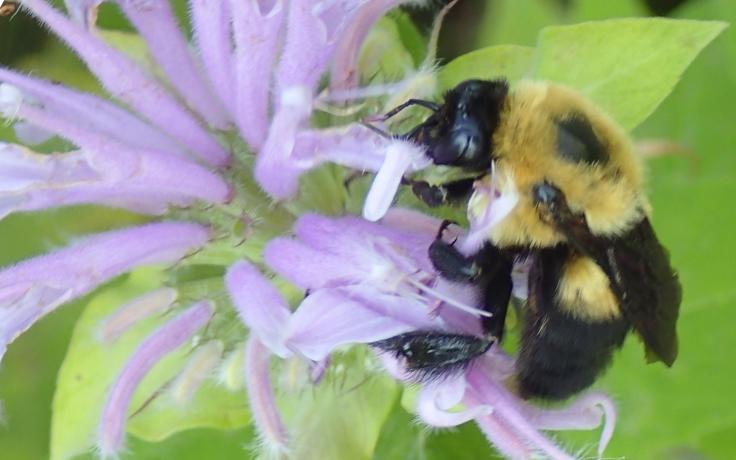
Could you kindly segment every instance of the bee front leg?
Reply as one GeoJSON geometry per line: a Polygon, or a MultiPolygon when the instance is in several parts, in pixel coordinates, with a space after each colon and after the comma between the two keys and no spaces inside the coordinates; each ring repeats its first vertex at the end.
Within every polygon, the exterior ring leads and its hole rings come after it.
{"type": "Polygon", "coordinates": [[[401,181],[406,185],[410,185],[415,196],[430,207],[435,207],[443,205],[452,204],[464,201],[469,197],[473,189],[473,185],[477,178],[468,178],[437,185],[432,185],[425,181],[408,179],[401,181]]]}

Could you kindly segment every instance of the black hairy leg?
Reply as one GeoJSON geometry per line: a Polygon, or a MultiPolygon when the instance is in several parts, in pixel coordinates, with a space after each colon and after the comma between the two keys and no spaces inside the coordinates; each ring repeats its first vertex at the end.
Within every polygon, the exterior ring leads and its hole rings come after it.
{"type": "Polygon", "coordinates": [[[436,207],[442,205],[465,202],[472,192],[474,182],[478,179],[473,177],[436,185],[432,185],[425,181],[408,179],[403,179],[402,184],[411,186],[413,194],[424,203],[431,207],[436,207]]]}
{"type": "Polygon", "coordinates": [[[443,377],[465,369],[474,359],[487,351],[494,342],[488,339],[467,335],[446,333],[437,331],[412,331],[370,344],[383,351],[387,352],[404,361],[406,369],[416,377],[418,381],[443,377]]]}
{"type": "Polygon", "coordinates": [[[511,275],[513,264],[512,257],[489,243],[472,256],[464,256],[454,245],[443,240],[441,233],[446,224],[444,222],[438,236],[429,248],[429,257],[436,270],[443,278],[453,282],[472,284],[478,287],[482,294],[483,309],[493,316],[482,318],[483,331],[487,336],[500,341],[503,334],[505,319],[513,285],[511,275]]]}

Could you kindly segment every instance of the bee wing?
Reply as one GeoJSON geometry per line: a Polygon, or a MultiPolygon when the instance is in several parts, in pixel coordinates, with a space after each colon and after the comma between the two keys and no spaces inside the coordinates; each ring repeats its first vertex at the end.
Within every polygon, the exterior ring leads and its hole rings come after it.
{"type": "Polygon", "coordinates": [[[646,345],[648,358],[652,361],[661,361],[670,367],[677,355],[676,323],[682,296],[681,287],[676,273],[670,264],[668,251],[659,243],[648,219],[645,219],[625,235],[615,240],[607,251],[607,261],[612,284],[620,299],[622,313],[631,323],[646,345]]]}

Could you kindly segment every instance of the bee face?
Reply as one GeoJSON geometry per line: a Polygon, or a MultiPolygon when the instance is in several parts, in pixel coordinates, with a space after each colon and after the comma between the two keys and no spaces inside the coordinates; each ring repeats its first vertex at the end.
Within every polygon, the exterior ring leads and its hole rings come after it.
{"type": "Polygon", "coordinates": [[[423,124],[423,129],[417,136],[418,141],[428,146],[427,154],[435,164],[456,166],[473,171],[486,171],[490,166],[490,156],[493,134],[497,127],[500,113],[500,108],[509,88],[505,81],[491,81],[469,80],[459,85],[446,94],[445,102],[435,114],[423,124]]]}

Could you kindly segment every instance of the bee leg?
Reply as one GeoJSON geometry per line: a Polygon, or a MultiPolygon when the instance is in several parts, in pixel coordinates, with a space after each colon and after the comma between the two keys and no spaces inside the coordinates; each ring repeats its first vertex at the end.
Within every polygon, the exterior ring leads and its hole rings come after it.
{"type": "Polygon", "coordinates": [[[584,215],[573,213],[568,204],[562,191],[554,185],[544,182],[534,186],[532,191],[534,201],[541,219],[554,227],[566,236],[570,245],[580,252],[597,260],[605,251],[604,244],[605,240],[592,234],[588,226],[584,215]]]}
{"type": "Polygon", "coordinates": [[[406,179],[402,180],[405,185],[410,185],[415,196],[430,207],[434,207],[463,201],[471,194],[476,178],[467,178],[439,185],[431,185],[425,181],[406,179]]]}
{"type": "Polygon", "coordinates": [[[380,121],[385,121],[391,118],[399,113],[405,109],[411,106],[417,105],[428,109],[434,112],[439,111],[440,105],[434,102],[418,99],[409,99],[403,103],[383,115],[380,121]]]}
{"type": "Polygon", "coordinates": [[[469,335],[453,334],[436,331],[412,331],[369,344],[381,350],[390,353],[403,362],[407,371],[417,376],[419,380],[444,377],[465,368],[475,358],[486,352],[494,342],[488,339],[469,335]]]}
{"type": "Polygon", "coordinates": [[[513,258],[496,247],[487,243],[479,252],[472,256],[466,256],[459,252],[453,245],[442,240],[441,235],[429,247],[429,257],[434,267],[443,278],[455,282],[478,285],[482,293],[483,309],[489,312],[492,316],[482,318],[482,327],[486,336],[493,340],[499,341],[502,339],[507,311],[513,285],[511,275],[513,264],[513,258]]]}
{"type": "Polygon", "coordinates": [[[606,274],[610,280],[614,293],[621,299],[624,295],[623,287],[619,284],[620,274],[614,262],[612,265],[611,252],[611,241],[593,234],[588,226],[584,214],[574,214],[569,207],[562,191],[553,185],[545,182],[534,186],[532,194],[541,219],[553,226],[559,231],[564,234],[569,244],[577,251],[593,259],[606,274]]]}

